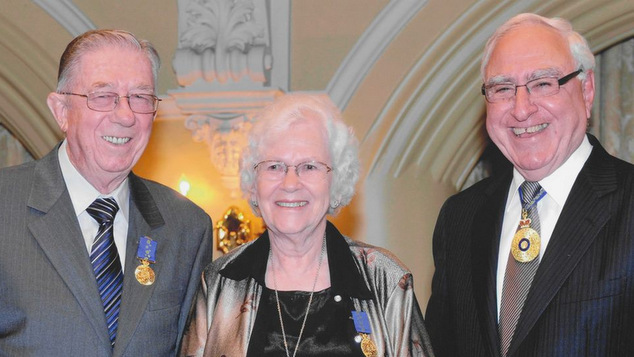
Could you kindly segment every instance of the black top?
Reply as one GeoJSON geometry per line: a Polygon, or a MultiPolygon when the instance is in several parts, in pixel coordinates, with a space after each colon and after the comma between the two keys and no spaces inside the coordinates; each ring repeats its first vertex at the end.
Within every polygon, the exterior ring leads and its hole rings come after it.
{"type": "MultiPolygon", "coordinates": [[[[350,305],[339,296],[336,300],[331,288],[314,293],[310,310],[296,356],[322,356],[326,357],[347,356],[355,356],[364,357],[359,344],[354,339],[356,332],[351,317],[350,305]]],[[[250,342],[247,356],[266,356],[271,357],[286,356],[283,337],[276,302],[275,292],[269,288],[264,288],[250,342]]],[[[288,347],[289,355],[293,355],[311,292],[295,291],[280,291],[278,292],[288,347]]]]}
{"type": "MultiPolygon", "coordinates": [[[[326,242],[327,256],[330,272],[331,288],[314,293],[312,305],[296,356],[355,356],[364,357],[359,344],[353,340],[357,334],[351,315],[354,309],[352,298],[365,299],[372,299],[372,294],[366,285],[343,237],[329,221],[326,230],[326,242]],[[337,296],[341,298],[340,302],[334,301],[337,296]]],[[[265,277],[270,244],[267,231],[253,243],[250,248],[220,271],[220,274],[229,279],[241,280],[252,276],[262,287],[262,295],[249,343],[248,357],[274,356],[286,356],[274,291],[266,288],[265,277]]],[[[279,297],[290,356],[292,356],[311,292],[289,291],[279,291],[279,297]]]]}

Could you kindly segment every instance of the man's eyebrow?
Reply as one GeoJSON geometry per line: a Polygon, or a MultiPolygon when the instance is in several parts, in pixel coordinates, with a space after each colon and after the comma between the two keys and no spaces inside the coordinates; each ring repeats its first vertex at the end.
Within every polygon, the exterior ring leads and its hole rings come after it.
{"type": "Polygon", "coordinates": [[[485,84],[487,86],[498,84],[509,84],[514,83],[514,80],[510,77],[506,75],[499,75],[489,78],[485,84]]]}
{"type": "MultiPolygon", "coordinates": [[[[545,77],[557,77],[561,76],[561,71],[556,68],[546,68],[544,69],[539,69],[534,71],[526,78],[526,82],[537,79],[545,77]]],[[[484,85],[487,86],[498,84],[517,84],[515,80],[511,77],[507,75],[498,75],[490,78],[484,85]]]]}
{"type": "MultiPolygon", "coordinates": [[[[115,87],[113,84],[105,82],[95,82],[97,83],[93,83],[90,87],[90,90],[104,90],[115,91],[115,87]]],[[[154,86],[148,84],[144,84],[136,87],[131,88],[129,92],[131,93],[140,91],[143,92],[147,92],[154,93],[154,86]]]]}
{"type": "Polygon", "coordinates": [[[92,89],[112,89],[112,84],[104,82],[95,82],[97,83],[93,83],[90,87],[92,89]]]}
{"type": "Polygon", "coordinates": [[[132,91],[137,90],[153,92],[154,90],[154,86],[150,85],[141,85],[136,87],[132,89],[130,90],[132,91]]]}
{"type": "Polygon", "coordinates": [[[540,69],[535,71],[528,77],[528,81],[545,77],[560,77],[562,72],[559,69],[555,68],[547,68],[545,69],[540,69]]]}

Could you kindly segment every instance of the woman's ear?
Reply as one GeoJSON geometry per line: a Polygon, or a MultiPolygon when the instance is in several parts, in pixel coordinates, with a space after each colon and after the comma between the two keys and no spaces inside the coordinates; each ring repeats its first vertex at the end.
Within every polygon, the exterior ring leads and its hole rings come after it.
{"type": "Polygon", "coordinates": [[[255,192],[252,192],[249,196],[249,203],[254,213],[259,217],[261,216],[259,208],[259,203],[256,196],[255,192]]]}

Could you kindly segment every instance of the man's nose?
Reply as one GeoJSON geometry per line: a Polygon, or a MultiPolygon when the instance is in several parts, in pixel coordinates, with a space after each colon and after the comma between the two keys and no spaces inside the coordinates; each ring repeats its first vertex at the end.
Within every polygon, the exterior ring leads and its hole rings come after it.
{"type": "Polygon", "coordinates": [[[523,121],[528,119],[533,113],[537,111],[537,106],[534,104],[528,89],[525,85],[516,87],[516,92],[515,97],[513,101],[513,106],[512,115],[519,121],[523,121]]]}

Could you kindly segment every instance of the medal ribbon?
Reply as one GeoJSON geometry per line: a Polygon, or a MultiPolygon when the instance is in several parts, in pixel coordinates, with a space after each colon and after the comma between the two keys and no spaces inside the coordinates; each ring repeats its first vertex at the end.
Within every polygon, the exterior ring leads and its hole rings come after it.
{"type": "Polygon", "coordinates": [[[146,261],[150,263],[155,263],[156,259],[156,254],[157,242],[146,236],[140,237],[137,253],[137,258],[141,261],[146,261]]]}
{"type": "Polygon", "coordinates": [[[352,316],[355,328],[360,335],[357,335],[362,339],[359,341],[361,349],[363,353],[366,357],[378,357],[377,348],[375,344],[370,337],[371,331],[372,333],[370,322],[366,312],[362,311],[352,311],[352,316]]]}
{"type": "Polygon", "coordinates": [[[519,188],[520,202],[521,200],[522,209],[528,211],[532,208],[546,195],[546,191],[540,185],[540,188],[538,192],[530,201],[526,202],[524,200],[524,196],[522,187],[519,188]]]}

